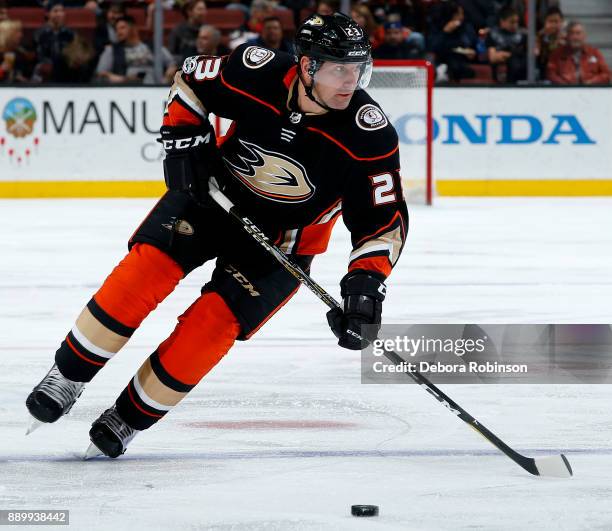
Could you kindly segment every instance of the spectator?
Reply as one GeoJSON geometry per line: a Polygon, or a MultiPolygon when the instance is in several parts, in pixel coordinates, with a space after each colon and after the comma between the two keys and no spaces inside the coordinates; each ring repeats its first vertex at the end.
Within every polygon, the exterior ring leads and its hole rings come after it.
{"type": "Polygon", "coordinates": [[[536,49],[537,61],[540,73],[540,77],[544,78],[546,74],[546,69],[551,53],[559,47],[565,45],[564,18],[561,10],[557,7],[552,7],[547,11],[544,21],[544,26],[538,33],[537,38],[536,49]]]}
{"type": "Polygon", "coordinates": [[[293,45],[288,41],[283,38],[283,30],[281,21],[278,17],[275,16],[266,18],[263,22],[263,27],[260,36],[247,42],[251,44],[271,49],[293,54],[294,52],[293,45]]]}
{"type": "Polygon", "coordinates": [[[22,25],[21,21],[7,20],[0,21],[0,82],[10,83],[27,81],[31,76],[35,60],[35,54],[25,49],[22,45],[23,35],[22,25]]]}
{"type": "MultiPolygon", "coordinates": [[[[404,22],[405,18],[402,17],[400,11],[392,11],[386,15],[386,22],[392,23],[393,22],[399,22],[402,28],[404,40],[414,47],[424,51],[426,46],[425,43],[425,39],[424,35],[408,27],[406,22],[404,22]]],[[[385,41],[384,25],[382,28],[382,40],[385,41]]]]}
{"type": "Polygon", "coordinates": [[[45,8],[47,11],[47,22],[43,27],[36,31],[33,38],[36,48],[37,57],[39,62],[36,67],[35,74],[36,80],[54,80],[54,69],[59,66],[62,61],[62,49],[74,39],[74,32],[65,26],[65,12],[64,5],[62,0],[50,0],[45,8]]]}
{"type": "Polygon", "coordinates": [[[95,70],[95,60],[96,56],[93,44],[76,34],[75,37],[69,44],[65,46],[62,52],[62,60],[59,64],[54,77],[56,82],[65,83],[86,83],[90,82],[95,70]]]}
{"type": "Polygon", "coordinates": [[[170,51],[174,57],[176,63],[180,64],[182,59],[187,56],[190,49],[193,50],[196,45],[196,41],[200,27],[205,23],[207,9],[204,0],[192,0],[185,5],[184,10],[186,20],[175,27],[169,35],[168,46],[170,51]]]}
{"type": "Polygon", "coordinates": [[[459,5],[464,9],[465,17],[466,21],[470,24],[477,30],[486,29],[490,28],[495,24],[496,18],[496,12],[494,3],[489,0],[458,0],[459,5]]]}
{"type": "Polygon", "coordinates": [[[106,45],[117,43],[117,38],[114,26],[117,20],[127,14],[125,5],[126,4],[120,1],[116,1],[111,3],[98,19],[94,36],[95,51],[98,56],[102,53],[106,45]]]}
{"type": "Polygon", "coordinates": [[[200,27],[196,41],[195,48],[188,50],[188,53],[183,60],[187,57],[198,55],[227,55],[231,51],[221,44],[221,34],[218,29],[211,25],[204,25],[200,27]]]}
{"type": "Polygon", "coordinates": [[[551,55],[547,70],[547,77],[553,84],[582,84],[586,85],[601,84],[609,84],[611,79],[610,70],[599,50],[586,44],[586,33],[581,23],[575,22],[568,25],[567,34],[567,44],[555,50],[551,55]]]}
{"type": "Polygon", "coordinates": [[[330,15],[340,10],[340,2],[337,0],[317,0],[316,5],[316,13],[320,15],[330,15]]]}
{"type": "Polygon", "coordinates": [[[476,33],[472,26],[465,22],[463,8],[454,2],[448,2],[443,5],[437,25],[432,29],[430,40],[430,49],[436,56],[438,80],[443,81],[446,75],[452,81],[459,81],[463,79],[476,77],[474,70],[469,66],[469,62],[477,56],[474,48],[476,40],[476,33]],[[446,68],[440,66],[446,64],[446,68]]]}
{"type": "Polygon", "coordinates": [[[491,29],[487,38],[488,56],[490,62],[493,66],[493,77],[498,81],[505,81],[500,74],[499,65],[506,65],[506,82],[513,83],[517,81],[526,79],[527,63],[527,38],[525,32],[519,28],[519,16],[515,8],[507,7],[499,12],[499,25],[491,29]]]}
{"type": "MultiPolygon", "coordinates": [[[[154,60],[153,53],[150,47],[141,41],[134,19],[128,15],[119,19],[115,26],[118,42],[106,47],[99,60],[97,67],[97,74],[99,78],[114,84],[136,82],[140,81],[145,84],[154,84],[154,60]]],[[[164,47],[162,51],[164,74],[164,81],[169,83],[176,69],[176,65],[170,52],[164,47]]]]}
{"type": "Polygon", "coordinates": [[[247,27],[249,31],[256,34],[260,34],[263,28],[263,22],[265,19],[274,15],[274,5],[272,1],[268,0],[254,0],[251,4],[249,20],[247,24],[247,27]]]}
{"type": "Polygon", "coordinates": [[[373,57],[377,59],[414,59],[423,57],[424,49],[414,43],[406,40],[404,34],[404,29],[400,22],[389,22],[384,25],[385,31],[385,42],[373,51],[373,57]]]}
{"type": "MultiPolygon", "coordinates": [[[[546,14],[551,7],[560,7],[560,0],[535,0],[536,6],[536,23],[538,28],[541,28],[541,23],[544,19],[546,14]]],[[[528,10],[527,5],[530,0],[511,0],[504,5],[514,8],[519,16],[519,21],[522,26],[527,26],[528,10]]]]}
{"type": "Polygon", "coordinates": [[[384,42],[384,31],[375,20],[369,7],[364,4],[354,4],[351,10],[351,18],[365,31],[369,38],[373,48],[377,47],[384,42]]]}
{"type": "Polygon", "coordinates": [[[4,21],[9,19],[8,12],[8,10],[5,4],[1,3],[0,4],[0,22],[4,21]]]}
{"type": "Polygon", "coordinates": [[[242,28],[233,32],[229,37],[229,47],[233,50],[238,46],[248,41],[258,38],[263,28],[263,19],[273,16],[274,12],[273,3],[269,0],[253,0],[250,7],[246,29],[242,28]]]}

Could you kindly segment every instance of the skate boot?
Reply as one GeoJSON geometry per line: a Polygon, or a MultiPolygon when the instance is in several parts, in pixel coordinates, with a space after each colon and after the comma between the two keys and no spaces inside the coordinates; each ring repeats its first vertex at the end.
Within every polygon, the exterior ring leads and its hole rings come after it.
{"type": "Polygon", "coordinates": [[[63,376],[55,363],[51,369],[38,385],[36,385],[26,400],[26,406],[33,419],[27,433],[27,435],[44,423],[51,423],[56,421],[62,416],[68,413],[82,392],[85,385],[85,382],[77,382],[70,380],[63,376]]]}
{"type": "Polygon", "coordinates": [[[86,459],[103,454],[112,458],[117,458],[125,452],[130,441],[134,438],[138,431],[130,427],[122,420],[117,411],[114,405],[108,409],[93,423],[89,433],[91,442],[92,443],[88,449],[85,457],[86,459]]]}

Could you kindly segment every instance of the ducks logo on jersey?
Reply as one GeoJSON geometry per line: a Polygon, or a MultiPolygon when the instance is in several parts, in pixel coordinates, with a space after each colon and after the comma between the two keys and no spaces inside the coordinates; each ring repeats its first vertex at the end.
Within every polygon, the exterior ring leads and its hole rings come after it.
{"type": "Polygon", "coordinates": [[[231,173],[256,194],[275,201],[284,202],[302,202],[307,200],[315,193],[315,188],[308,178],[305,168],[298,162],[283,154],[266,150],[250,142],[240,140],[242,151],[236,155],[240,162],[233,162],[225,158],[223,159],[231,173]]]}

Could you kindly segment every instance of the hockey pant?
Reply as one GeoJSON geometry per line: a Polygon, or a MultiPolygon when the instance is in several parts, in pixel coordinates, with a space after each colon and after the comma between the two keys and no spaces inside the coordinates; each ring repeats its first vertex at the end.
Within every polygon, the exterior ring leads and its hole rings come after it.
{"type": "MultiPolygon", "coordinates": [[[[217,258],[211,280],[202,288],[201,294],[180,317],[172,334],[162,342],[143,364],[121,393],[116,403],[120,416],[134,429],[143,430],[154,424],[185,397],[228,351],[236,340],[247,340],[294,295],[299,286],[298,281],[255,244],[229,216],[213,203],[204,207],[196,206],[187,195],[177,192],[168,192],[160,200],[129,240],[129,253],[115,268],[85,307],[58,350],[55,359],[60,371],[70,380],[89,382],[98,372],[127,342],[150,312],[172,292],[182,278],[207,261],[217,258]]],[[[295,260],[305,269],[309,268],[312,256],[295,256],[295,260]]]]}

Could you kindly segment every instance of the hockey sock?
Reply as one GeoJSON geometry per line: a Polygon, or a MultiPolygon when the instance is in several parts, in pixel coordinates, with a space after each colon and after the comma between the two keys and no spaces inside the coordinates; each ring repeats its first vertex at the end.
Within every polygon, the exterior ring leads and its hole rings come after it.
{"type": "Polygon", "coordinates": [[[134,429],[142,430],[148,428],[160,419],[186,396],[189,391],[211,370],[230,349],[241,329],[236,318],[224,301],[217,293],[208,292],[198,298],[184,314],[179,317],[177,326],[173,332],[144,363],[119,397],[117,401],[117,409],[122,419],[134,429]]]}
{"type": "Polygon", "coordinates": [[[112,272],[101,287],[80,314],[74,326],[65,339],[56,353],[55,360],[59,370],[68,379],[81,382],[89,382],[97,373],[125,344],[144,319],[176,286],[183,276],[181,268],[167,255],[153,246],[145,244],[136,244],[112,272]]]}

